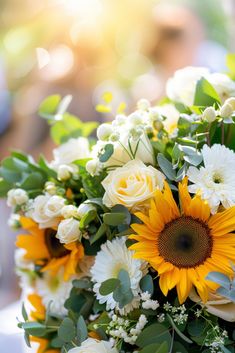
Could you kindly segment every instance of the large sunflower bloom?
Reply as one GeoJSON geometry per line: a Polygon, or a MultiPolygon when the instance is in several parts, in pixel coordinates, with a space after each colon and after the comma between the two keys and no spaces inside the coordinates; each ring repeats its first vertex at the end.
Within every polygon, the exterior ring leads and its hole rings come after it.
{"type": "Polygon", "coordinates": [[[29,234],[18,235],[16,243],[16,247],[22,248],[26,250],[25,259],[33,261],[37,265],[42,266],[41,272],[50,271],[55,274],[59,271],[61,267],[64,267],[64,280],[67,281],[72,275],[76,274],[78,263],[84,256],[84,250],[82,244],[77,242],[69,243],[71,244],[62,245],[56,237],[56,231],[52,229],[39,229],[38,225],[32,220],[22,216],[20,221],[24,230],[28,231],[29,234]]]}
{"type": "Polygon", "coordinates": [[[135,251],[134,258],[144,259],[157,271],[160,278],[158,283],[165,297],[170,289],[176,287],[178,296],[180,303],[185,302],[194,284],[203,302],[207,302],[209,290],[217,290],[218,285],[213,282],[206,280],[207,274],[212,271],[217,271],[228,275],[232,275],[233,271],[231,267],[231,262],[235,262],[235,234],[231,233],[235,230],[235,206],[211,216],[208,204],[197,195],[191,198],[187,188],[187,180],[185,179],[179,186],[179,198],[181,210],[178,208],[168,184],[166,183],[163,191],[157,191],[154,198],[152,199],[148,215],[138,212],[134,214],[144,223],[142,224],[134,224],[130,227],[138,234],[133,234],[129,237],[138,241],[129,248],[135,251]]]}

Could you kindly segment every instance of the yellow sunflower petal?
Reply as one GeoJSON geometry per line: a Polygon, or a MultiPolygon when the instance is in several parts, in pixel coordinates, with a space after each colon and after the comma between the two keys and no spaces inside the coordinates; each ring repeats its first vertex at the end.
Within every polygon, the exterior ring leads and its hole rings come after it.
{"type": "Polygon", "coordinates": [[[188,179],[186,178],[185,177],[181,183],[180,182],[178,187],[179,189],[179,193],[180,205],[182,209],[182,213],[188,215],[188,208],[190,204],[191,200],[190,194],[189,194],[187,186],[188,182],[188,179]]]}
{"type": "Polygon", "coordinates": [[[214,236],[221,236],[234,231],[235,229],[235,206],[232,207],[222,212],[216,214],[212,216],[208,222],[209,227],[212,229],[213,235],[214,236]]]}
{"type": "Polygon", "coordinates": [[[191,201],[187,210],[188,215],[196,219],[199,219],[205,222],[209,219],[210,215],[210,208],[207,202],[203,200],[202,200],[200,196],[196,195],[191,201]]]}
{"type": "Polygon", "coordinates": [[[180,269],[180,279],[176,286],[178,296],[180,304],[182,304],[187,298],[189,294],[192,287],[192,282],[188,276],[188,272],[187,269],[180,269]]]}

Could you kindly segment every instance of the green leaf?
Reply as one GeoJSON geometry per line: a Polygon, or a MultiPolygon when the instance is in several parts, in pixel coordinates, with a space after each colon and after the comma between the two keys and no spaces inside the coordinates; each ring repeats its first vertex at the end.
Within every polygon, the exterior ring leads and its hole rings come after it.
{"type": "Polygon", "coordinates": [[[168,343],[168,348],[169,350],[171,340],[171,336],[168,329],[163,325],[158,323],[156,323],[147,327],[142,331],[137,339],[136,344],[138,347],[143,348],[148,345],[155,343],[161,343],[165,341],[168,343]]]}
{"type": "Polygon", "coordinates": [[[26,332],[28,334],[33,336],[40,337],[44,336],[46,334],[47,330],[46,326],[38,322],[24,322],[26,323],[22,323],[22,327],[26,332]]]}
{"type": "Polygon", "coordinates": [[[61,340],[65,342],[69,342],[73,340],[74,339],[76,335],[76,331],[75,328],[74,323],[70,318],[66,317],[62,322],[58,330],[58,336],[61,340]]]}
{"type": "Polygon", "coordinates": [[[190,322],[187,326],[187,330],[190,336],[196,337],[200,337],[206,329],[207,327],[207,323],[203,320],[197,319],[195,320],[190,322]]]}
{"type": "Polygon", "coordinates": [[[167,314],[167,317],[170,323],[180,338],[181,337],[185,342],[189,343],[193,343],[192,340],[191,340],[182,333],[176,325],[173,320],[169,314],[167,314]]]}
{"type": "Polygon", "coordinates": [[[155,343],[147,346],[143,348],[140,352],[141,353],[166,353],[170,352],[168,350],[168,346],[167,342],[163,342],[161,343],[155,343]]]}
{"type": "Polygon", "coordinates": [[[216,103],[220,103],[220,99],[218,94],[211,84],[204,78],[202,78],[197,82],[196,89],[194,99],[194,105],[197,106],[212,106],[216,103]]]}
{"type": "Polygon", "coordinates": [[[95,210],[91,210],[86,214],[84,215],[80,221],[80,229],[82,229],[86,228],[89,224],[90,223],[95,219],[96,219],[97,215],[97,211],[95,210]]]}
{"type": "Polygon", "coordinates": [[[102,223],[95,235],[90,239],[90,243],[91,245],[95,243],[98,240],[106,233],[107,229],[107,225],[104,223],[102,223]]]}
{"type": "Polygon", "coordinates": [[[38,111],[39,116],[46,119],[53,119],[53,116],[56,114],[58,106],[61,100],[61,96],[59,95],[52,95],[43,100],[43,101],[40,105],[38,111]]]}
{"type": "Polygon", "coordinates": [[[13,187],[12,183],[9,182],[3,179],[2,180],[0,176],[0,197],[6,197],[9,190],[13,187]]]}
{"type": "Polygon", "coordinates": [[[25,190],[41,189],[43,188],[46,181],[46,178],[41,174],[37,172],[32,172],[34,173],[29,174],[24,180],[21,184],[20,187],[25,190]]]}
{"type": "Polygon", "coordinates": [[[151,294],[152,295],[154,291],[153,279],[152,279],[151,275],[148,274],[146,275],[141,279],[140,283],[140,287],[143,292],[147,292],[151,294]]]}
{"type": "Polygon", "coordinates": [[[117,226],[124,223],[126,219],[126,215],[123,213],[105,213],[103,216],[103,220],[105,224],[112,226],[117,226]]]}
{"type": "Polygon", "coordinates": [[[174,341],[172,353],[188,353],[188,352],[184,346],[179,342],[176,342],[174,341]]]}
{"type": "Polygon", "coordinates": [[[116,278],[112,278],[102,282],[102,283],[100,287],[99,291],[101,295],[105,296],[113,292],[120,284],[120,280],[116,278]]]}
{"type": "Polygon", "coordinates": [[[167,177],[170,180],[175,180],[176,178],[176,173],[174,169],[173,168],[172,164],[165,158],[163,154],[159,153],[157,156],[157,159],[159,166],[163,172],[167,177]]]}
{"type": "Polygon", "coordinates": [[[87,326],[85,322],[83,317],[81,315],[78,319],[77,324],[77,337],[79,345],[84,341],[87,339],[88,333],[87,326]]]}
{"type": "Polygon", "coordinates": [[[75,279],[74,281],[73,279],[72,285],[73,283],[73,287],[81,289],[88,289],[92,287],[92,285],[90,281],[85,279],[75,279]]]}
{"type": "Polygon", "coordinates": [[[114,290],[113,295],[114,300],[118,302],[119,306],[121,309],[132,301],[134,297],[131,288],[131,286],[129,274],[126,270],[122,269],[121,269],[119,273],[118,277],[120,281],[120,285],[114,290]]]}
{"type": "Polygon", "coordinates": [[[56,171],[50,168],[47,163],[43,156],[41,155],[39,158],[39,159],[38,163],[40,167],[48,176],[53,178],[55,179],[57,178],[57,174],[56,171]]]}
{"type": "Polygon", "coordinates": [[[28,316],[26,311],[24,303],[22,304],[22,308],[21,312],[24,319],[26,322],[28,320],[28,316]]]}
{"type": "Polygon", "coordinates": [[[113,144],[106,144],[104,147],[103,152],[99,157],[99,161],[103,163],[107,161],[112,155],[114,153],[114,149],[113,144]]]}

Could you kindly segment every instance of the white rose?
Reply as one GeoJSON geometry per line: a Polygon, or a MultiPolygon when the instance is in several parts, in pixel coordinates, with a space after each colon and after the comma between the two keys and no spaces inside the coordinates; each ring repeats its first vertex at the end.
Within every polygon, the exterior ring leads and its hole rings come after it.
{"type": "Polygon", "coordinates": [[[194,98],[196,85],[197,81],[201,79],[202,77],[206,77],[209,73],[209,69],[202,67],[187,67],[176,71],[173,77],[168,80],[166,86],[166,91],[167,95],[171,100],[182,103],[188,106],[192,106],[194,102],[194,98]]]}
{"type": "Polygon", "coordinates": [[[14,207],[18,205],[20,206],[26,203],[29,199],[26,191],[22,189],[18,188],[19,189],[12,189],[8,191],[7,198],[7,205],[10,207],[14,207]]]}
{"type": "Polygon", "coordinates": [[[81,237],[81,232],[79,228],[79,221],[73,218],[67,218],[69,219],[62,220],[59,224],[56,237],[60,240],[61,243],[65,243],[66,244],[73,242],[79,239],[80,241],[81,237]]]}
{"type": "Polygon", "coordinates": [[[90,176],[94,176],[99,174],[102,168],[101,167],[101,163],[100,163],[98,158],[93,158],[95,159],[89,160],[86,164],[86,171],[90,174],[92,175],[90,176]]]}
{"type": "Polygon", "coordinates": [[[89,211],[96,210],[95,206],[92,205],[88,203],[83,203],[81,204],[80,204],[77,210],[78,216],[80,219],[86,215],[89,211]]]}
{"type": "Polygon", "coordinates": [[[103,141],[108,140],[108,139],[113,132],[113,128],[111,124],[105,123],[103,124],[102,124],[98,127],[97,131],[97,135],[98,139],[103,141]]]}
{"type": "Polygon", "coordinates": [[[109,173],[107,177],[103,180],[102,184],[105,190],[105,193],[103,199],[103,203],[108,207],[112,207],[117,204],[121,204],[130,209],[138,204],[143,204],[147,200],[153,196],[155,191],[163,188],[165,176],[159,171],[151,166],[147,166],[141,161],[136,159],[129,162],[122,167],[117,168],[109,173]]]}
{"type": "Polygon", "coordinates": [[[57,175],[59,180],[64,181],[65,181],[71,178],[71,177],[73,173],[73,168],[69,165],[63,164],[59,166],[58,169],[57,175]]]}
{"type": "Polygon", "coordinates": [[[116,348],[112,348],[112,346],[110,343],[110,342],[105,341],[101,341],[91,338],[89,338],[83,342],[82,343],[80,347],[76,347],[69,350],[68,353],[118,353],[118,351],[116,348]]]}
{"type": "Polygon", "coordinates": [[[66,205],[62,208],[61,213],[62,217],[67,218],[76,217],[74,218],[78,217],[78,210],[76,206],[72,205],[66,205]]]}
{"type": "Polygon", "coordinates": [[[54,159],[51,164],[52,167],[57,170],[60,165],[65,164],[69,165],[70,164],[75,161],[79,159],[82,159],[89,158],[90,154],[89,149],[89,144],[88,139],[87,139],[83,137],[80,137],[76,139],[72,138],[57,148],[53,150],[54,159]]]}
{"type": "Polygon", "coordinates": [[[59,222],[59,218],[60,214],[59,209],[60,209],[64,206],[64,199],[59,197],[59,200],[58,200],[58,196],[53,196],[46,194],[48,195],[40,195],[35,198],[33,202],[32,209],[28,214],[34,221],[38,223],[40,228],[48,228],[57,226],[59,222]],[[57,200],[58,202],[59,201],[59,205],[56,205],[57,200]],[[52,199],[50,198],[53,198],[52,202],[48,202],[52,199]],[[63,200],[63,202],[62,203],[61,199],[63,200]]]}
{"type": "Polygon", "coordinates": [[[220,112],[221,117],[225,119],[230,117],[233,113],[233,108],[231,104],[225,102],[225,104],[221,107],[220,112]]]}
{"type": "Polygon", "coordinates": [[[61,216],[61,211],[65,204],[65,200],[63,197],[55,195],[54,195],[50,197],[45,205],[45,215],[51,218],[53,218],[61,216]]]}
{"type": "Polygon", "coordinates": [[[220,97],[223,103],[227,98],[228,98],[235,95],[235,82],[230,79],[227,75],[220,73],[213,73],[206,77],[205,77],[210,83],[214,88],[220,97]]]}

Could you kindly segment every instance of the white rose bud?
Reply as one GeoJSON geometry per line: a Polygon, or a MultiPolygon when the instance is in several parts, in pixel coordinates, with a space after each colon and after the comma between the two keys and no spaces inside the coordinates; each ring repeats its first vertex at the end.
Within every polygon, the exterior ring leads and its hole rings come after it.
{"type": "Polygon", "coordinates": [[[58,179],[62,181],[66,181],[66,180],[70,179],[73,173],[73,168],[71,166],[67,165],[60,165],[58,168],[58,174],[57,172],[58,178],[58,179]]]}
{"type": "Polygon", "coordinates": [[[81,239],[81,232],[79,228],[79,221],[73,218],[67,218],[69,219],[62,220],[59,225],[58,228],[56,237],[60,240],[61,243],[67,244],[81,239]]]}
{"type": "Polygon", "coordinates": [[[81,346],[73,348],[68,351],[68,353],[118,353],[118,351],[116,348],[112,348],[112,347],[111,343],[107,341],[97,340],[92,338],[88,338],[88,339],[82,342],[81,346]]]}
{"type": "Polygon", "coordinates": [[[67,205],[62,208],[61,213],[62,217],[67,218],[65,219],[73,217],[77,218],[78,216],[78,210],[76,206],[72,205],[67,205]]]}
{"type": "Polygon", "coordinates": [[[113,128],[111,124],[103,123],[105,124],[102,124],[98,127],[97,132],[97,136],[99,140],[104,141],[108,140],[108,139],[113,132],[113,128]]]}
{"type": "Polygon", "coordinates": [[[57,217],[61,216],[61,211],[65,204],[65,200],[64,198],[60,196],[54,195],[55,196],[50,197],[45,206],[45,207],[44,211],[46,216],[53,218],[53,217],[57,217]]]}
{"type": "Polygon", "coordinates": [[[202,118],[202,119],[208,122],[209,123],[211,123],[216,120],[216,112],[214,108],[212,107],[208,107],[203,111],[202,118]]]}
{"type": "Polygon", "coordinates": [[[225,102],[225,105],[227,103],[231,105],[233,109],[234,112],[235,110],[235,97],[230,97],[232,98],[228,98],[225,102]]]}
{"type": "Polygon", "coordinates": [[[55,183],[51,182],[46,182],[45,185],[45,190],[48,194],[53,195],[55,195],[57,190],[55,183]]]}
{"type": "Polygon", "coordinates": [[[8,220],[8,226],[14,230],[19,229],[21,227],[20,220],[20,215],[18,214],[13,214],[15,213],[11,214],[8,220]]]}
{"type": "Polygon", "coordinates": [[[93,159],[89,161],[88,161],[86,165],[86,169],[88,173],[92,176],[98,175],[101,169],[101,165],[98,159],[93,159]]]}
{"type": "Polygon", "coordinates": [[[7,205],[10,207],[20,206],[26,203],[29,199],[26,191],[22,189],[18,188],[19,189],[12,189],[8,191],[7,198],[7,205]]]}
{"type": "Polygon", "coordinates": [[[149,101],[146,99],[140,99],[137,103],[137,107],[138,109],[143,111],[147,111],[150,107],[151,106],[149,101]]]}
{"type": "Polygon", "coordinates": [[[221,107],[220,112],[220,114],[222,118],[228,118],[232,115],[233,111],[233,107],[228,103],[226,103],[221,107]]]}
{"type": "Polygon", "coordinates": [[[84,203],[80,204],[80,205],[77,210],[78,214],[78,216],[80,219],[88,213],[89,211],[96,210],[96,208],[92,205],[87,203],[84,203]]]}
{"type": "Polygon", "coordinates": [[[131,114],[128,117],[128,122],[133,126],[137,126],[143,124],[143,118],[141,114],[137,112],[135,112],[131,114]]]}

